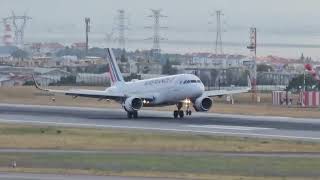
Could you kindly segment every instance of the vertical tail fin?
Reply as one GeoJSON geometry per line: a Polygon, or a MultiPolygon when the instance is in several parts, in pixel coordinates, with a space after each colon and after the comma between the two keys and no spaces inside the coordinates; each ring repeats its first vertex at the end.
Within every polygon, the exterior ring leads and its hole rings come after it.
{"type": "Polygon", "coordinates": [[[107,59],[109,63],[109,73],[110,77],[111,85],[113,85],[120,82],[125,82],[121,73],[118,65],[117,64],[116,59],[111,48],[107,48],[107,59]]]}

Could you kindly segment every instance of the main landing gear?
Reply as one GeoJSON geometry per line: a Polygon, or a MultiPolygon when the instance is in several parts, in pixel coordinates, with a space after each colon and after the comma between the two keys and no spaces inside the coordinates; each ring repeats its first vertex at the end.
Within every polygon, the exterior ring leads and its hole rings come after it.
{"type": "Polygon", "coordinates": [[[174,113],[174,118],[179,118],[177,117],[183,118],[184,116],[184,111],[180,110],[175,110],[174,113]]]}
{"type": "Polygon", "coordinates": [[[138,111],[132,111],[134,112],[127,111],[127,117],[130,119],[134,118],[135,119],[139,118],[138,117],[138,111]]]}
{"type": "MultiPolygon", "coordinates": [[[[183,110],[181,110],[183,106],[183,103],[181,102],[177,104],[177,109],[179,110],[175,110],[173,113],[175,119],[179,117],[181,118],[185,117],[183,116],[185,115],[183,110]]],[[[192,114],[192,112],[193,111],[189,110],[189,105],[187,106],[186,115],[189,116],[192,114]]]]}

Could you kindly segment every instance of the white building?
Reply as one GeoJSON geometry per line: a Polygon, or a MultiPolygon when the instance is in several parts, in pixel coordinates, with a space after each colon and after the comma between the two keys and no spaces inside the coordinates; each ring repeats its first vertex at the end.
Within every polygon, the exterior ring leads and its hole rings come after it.
{"type": "Polygon", "coordinates": [[[202,69],[220,69],[237,68],[245,66],[246,62],[251,61],[251,60],[242,56],[235,56],[215,57],[204,57],[194,56],[193,58],[188,61],[184,64],[178,65],[174,65],[173,67],[178,69],[179,71],[183,70],[202,69]]]}
{"type": "Polygon", "coordinates": [[[76,77],[76,82],[77,84],[90,85],[105,85],[110,84],[110,82],[109,73],[98,74],[84,73],[78,73],[76,77]]]}
{"type": "Polygon", "coordinates": [[[15,86],[22,85],[29,81],[32,81],[32,75],[35,75],[35,78],[42,82],[42,84],[48,85],[48,84],[60,81],[62,77],[67,77],[72,75],[72,74],[63,70],[58,69],[54,68],[34,68],[16,67],[4,66],[0,66],[0,76],[1,76],[0,80],[1,80],[0,84],[7,86],[15,86]]]}
{"type": "Polygon", "coordinates": [[[34,74],[35,74],[41,77],[52,79],[56,82],[60,81],[62,77],[67,77],[72,75],[72,74],[66,71],[60,69],[52,68],[33,68],[34,74]]]}

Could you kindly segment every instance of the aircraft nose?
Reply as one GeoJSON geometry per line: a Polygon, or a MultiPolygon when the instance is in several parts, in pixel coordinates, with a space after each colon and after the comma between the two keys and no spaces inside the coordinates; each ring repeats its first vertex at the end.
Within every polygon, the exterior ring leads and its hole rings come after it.
{"type": "Polygon", "coordinates": [[[204,86],[201,82],[201,84],[197,84],[199,85],[195,86],[194,91],[194,95],[197,96],[201,96],[205,90],[204,86]]]}
{"type": "Polygon", "coordinates": [[[199,87],[202,93],[203,92],[205,91],[205,88],[203,84],[201,84],[203,83],[199,84],[199,87]]]}

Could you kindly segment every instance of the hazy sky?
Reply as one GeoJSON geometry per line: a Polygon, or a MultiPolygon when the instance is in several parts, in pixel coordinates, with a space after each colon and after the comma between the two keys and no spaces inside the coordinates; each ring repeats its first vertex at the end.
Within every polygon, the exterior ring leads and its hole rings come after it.
{"type": "Polygon", "coordinates": [[[83,18],[87,16],[92,18],[92,31],[105,33],[111,31],[117,9],[124,9],[128,14],[130,22],[130,34],[135,38],[146,38],[144,27],[152,23],[152,19],[146,17],[151,14],[150,9],[163,9],[163,14],[169,17],[162,20],[162,25],[170,27],[163,33],[169,40],[208,40],[210,26],[214,28],[209,22],[215,22],[215,17],[209,16],[217,10],[224,11],[223,24],[225,32],[223,39],[227,41],[245,42],[248,38],[248,28],[251,26],[256,26],[260,35],[260,41],[268,43],[318,44],[320,44],[320,1],[318,0],[0,0],[0,17],[7,17],[13,9],[19,16],[25,12],[33,18],[28,25],[27,31],[31,33],[54,32],[74,32],[83,29],[83,18]]]}
{"type": "Polygon", "coordinates": [[[73,24],[82,23],[83,17],[87,16],[92,17],[93,21],[98,24],[110,24],[117,9],[123,8],[129,13],[132,24],[137,25],[145,25],[147,21],[146,15],[150,14],[149,9],[152,8],[157,9],[162,8],[164,14],[169,16],[167,25],[175,28],[184,27],[188,27],[192,28],[193,25],[206,25],[211,17],[208,15],[219,9],[223,10],[225,15],[225,20],[228,26],[247,27],[252,25],[276,31],[289,28],[295,28],[307,30],[304,26],[319,27],[317,21],[320,17],[320,0],[0,0],[0,17],[8,16],[13,10],[19,14],[27,13],[34,18],[34,23],[41,24],[73,24]]]}

